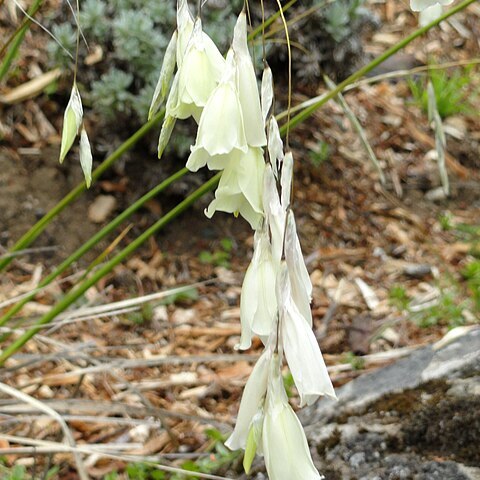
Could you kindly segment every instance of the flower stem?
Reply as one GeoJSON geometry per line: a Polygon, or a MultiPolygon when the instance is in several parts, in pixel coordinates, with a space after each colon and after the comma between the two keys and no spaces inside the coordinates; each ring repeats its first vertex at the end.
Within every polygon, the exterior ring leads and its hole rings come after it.
{"type": "Polygon", "coordinates": [[[68,292],[48,313],[44,315],[36,322],[34,326],[20,336],[0,354],[0,366],[2,366],[6,360],[23,346],[27,342],[45,325],[53,321],[57,315],[64,311],[85,293],[88,289],[94,285],[102,278],[110,272],[127,257],[143,244],[147,240],[180,214],[192,205],[201,197],[206,193],[214,188],[218,183],[221,173],[218,173],[196,190],[146,230],[113,258],[107,262],[87,279],[68,292]]]}
{"type": "MultiPolygon", "coordinates": [[[[9,251],[11,253],[21,250],[31,244],[57,215],[82,194],[86,189],[85,183],[82,182],[70,192],[59,202],[27,232],[21,237],[9,251]]],[[[92,181],[97,179],[120,157],[127,151],[162,119],[164,114],[164,110],[162,110],[138,130],[96,168],[92,173],[92,181]]],[[[0,272],[13,260],[14,256],[7,256],[0,260],[0,272]]]]}
{"type": "MultiPolygon", "coordinates": [[[[148,201],[156,196],[177,180],[184,176],[188,171],[185,167],[165,180],[147,193],[131,205],[107,225],[100,230],[66,259],[52,272],[40,282],[37,288],[8,310],[0,319],[0,326],[4,326],[12,317],[22,309],[25,304],[34,298],[38,291],[49,284],[70,266],[92,248],[106,236],[112,232],[124,221],[128,218],[148,201]]],[[[11,334],[9,333],[0,339],[1,342],[11,334]]]]}
{"type": "Polygon", "coordinates": [[[322,106],[330,100],[334,98],[340,93],[349,85],[362,77],[413,41],[427,32],[432,28],[436,26],[453,15],[464,9],[477,0],[465,0],[447,11],[439,17],[425,26],[418,29],[387,50],[368,64],[361,68],[337,85],[337,87],[324,96],[317,102],[309,106],[295,116],[288,122],[282,125],[279,131],[283,134],[289,129],[295,128],[299,124],[311,116],[318,108],[322,106]]]}

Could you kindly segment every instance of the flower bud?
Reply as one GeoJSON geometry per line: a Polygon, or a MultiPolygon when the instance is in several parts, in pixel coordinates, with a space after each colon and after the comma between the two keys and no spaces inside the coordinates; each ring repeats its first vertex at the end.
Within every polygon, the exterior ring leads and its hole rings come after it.
{"type": "Polygon", "coordinates": [[[81,98],[76,83],[74,83],[72,88],[71,95],[64,114],[64,118],[62,134],[61,148],[59,161],[62,163],[73,144],[81,126],[83,117],[83,110],[81,98]]]}
{"type": "Polygon", "coordinates": [[[86,130],[82,128],[80,136],[80,150],[79,154],[81,167],[84,174],[86,185],[88,189],[91,185],[92,175],[91,177],[93,159],[90,144],[86,130]]]}

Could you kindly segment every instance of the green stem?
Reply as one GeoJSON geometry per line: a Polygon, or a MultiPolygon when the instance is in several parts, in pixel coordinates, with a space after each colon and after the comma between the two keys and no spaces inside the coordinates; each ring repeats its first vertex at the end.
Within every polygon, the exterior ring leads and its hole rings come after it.
{"type": "Polygon", "coordinates": [[[417,38],[421,36],[440,23],[455,14],[464,9],[477,0],[465,0],[447,11],[435,20],[423,27],[417,30],[386,51],[371,62],[360,69],[338,84],[336,88],[331,91],[317,102],[306,108],[302,112],[291,118],[289,124],[285,123],[280,129],[281,133],[285,133],[289,129],[293,128],[308,118],[319,108],[342,92],[348,85],[356,81],[368,73],[417,38]]]}
{"type": "MultiPolygon", "coordinates": [[[[9,39],[3,47],[1,53],[0,58],[9,44],[9,43],[13,41],[12,45],[4,59],[0,67],[0,82],[8,71],[16,55],[26,33],[32,21],[30,18],[26,18],[19,29],[15,32],[13,36],[9,39]]],[[[30,17],[34,16],[41,6],[44,0],[36,0],[30,7],[27,12],[30,17]]]]}
{"type": "MultiPolygon", "coordinates": [[[[82,182],[70,192],[58,203],[27,232],[21,237],[9,251],[11,253],[21,250],[29,245],[35,240],[51,221],[55,217],[86,190],[85,182],[82,182]]],[[[162,110],[138,130],[96,168],[92,173],[92,182],[97,179],[121,156],[127,151],[162,119],[164,114],[164,110],[162,110]]],[[[0,272],[13,260],[14,256],[8,256],[0,260],[0,272]]]]}
{"type": "MultiPolygon", "coordinates": [[[[104,227],[66,259],[53,271],[41,281],[36,289],[8,310],[0,319],[0,326],[4,326],[12,317],[22,309],[24,305],[34,298],[40,289],[48,285],[71,265],[80,258],[106,236],[115,230],[118,226],[135,212],[148,201],[156,196],[177,180],[184,176],[188,171],[185,167],[169,177],[135,202],[108,224],[104,227]]],[[[9,334],[1,338],[2,342],[9,334]]]]}
{"type": "Polygon", "coordinates": [[[192,205],[201,197],[215,187],[220,179],[221,173],[217,174],[191,194],[150,227],[114,257],[100,268],[89,278],[85,280],[71,290],[46,314],[38,320],[34,326],[23,334],[4,350],[0,355],[0,366],[2,366],[7,359],[17,351],[39,331],[43,325],[47,324],[54,320],[57,315],[64,311],[85,293],[88,289],[94,285],[143,244],[147,240],[180,214],[192,205]]]}
{"type": "Polygon", "coordinates": [[[249,40],[251,40],[256,37],[256,36],[262,32],[262,29],[265,29],[273,23],[276,19],[280,17],[282,11],[283,13],[285,12],[299,0],[290,0],[282,9],[280,12],[280,10],[276,12],[272,15],[265,21],[264,25],[261,24],[252,31],[249,36],[249,40]]]}

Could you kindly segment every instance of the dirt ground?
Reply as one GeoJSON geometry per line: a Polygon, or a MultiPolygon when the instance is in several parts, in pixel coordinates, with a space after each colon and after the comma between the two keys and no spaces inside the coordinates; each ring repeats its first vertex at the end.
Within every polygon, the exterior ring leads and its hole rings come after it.
{"type": "MultiPolygon", "coordinates": [[[[381,353],[394,352],[438,340],[452,327],[479,322],[479,314],[461,270],[479,255],[480,193],[480,98],[472,96],[473,113],[453,116],[445,120],[451,196],[442,197],[433,133],[425,113],[414,103],[404,77],[363,84],[344,96],[362,125],[388,181],[382,186],[354,130],[338,104],[331,102],[291,133],[291,144],[296,161],[294,207],[303,250],[314,287],[314,328],[336,387],[364,372],[385,364],[381,353]],[[359,279],[371,288],[377,300],[372,308],[359,287],[359,279]],[[328,144],[328,154],[322,157],[322,142],[328,144]]],[[[239,298],[243,276],[251,256],[253,238],[247,223],[219,213],[210,221],[203,214],[208,197],[174,221],[92,289],[75,308],[106,304],[183,285],[194,285],[188,295],[134,311],[58,319],[10,360],[2,373],[2,380],[41,400],[66,416],[78,443],[120,445],[118,452],[145,456],[152,455],[179,466],[190,453],[195,458],[212,451],[214,443],[205,427],[227,432],[232,427],[241,393],[261,346],[258,341],[246,355],[233,350],[239,336],[239,298]],[[183,454],[180,460],[167,455],[183,454]]],[[[62,165],[57,164],[62,107],[41,96],[17,106],[1,106],[3,139],[0,155],[0,246],[5,250],[82,179],[74,154],[62,165]],[[47,139],[40,134],[48,121],[47,139]]],[[[18,257],[0,279],[0,303],[34,288],[40,278],[130,203],[168,175],[145,144],[141,144],[55,220],[32,246],[40,250],[18,257]],[[93,222],[90,207],[101,196],[112,197],[113,205],[100,223],[93,222]]],[[[388,66],[391,71],[401,69],[404,61],[462,62],[480,56],[479,7],[475,5],[466,13],[412,44],[388,66]]],[[[69,272],[79,274],[123,232],[117,249],[122,248],[199,184],[199,177],[191,175],[143,208],[69,272]]],[[[377,55],[415,28],[415,18],[402,6],[392,7],[380,2],[371,2],[385,25],[365,44],[368,55],[377,55]]],[[[0,402],[1,413],[18,419],[2,428],[2,432],[45,440],[62,438],[58,426],[10,399],[0,402]],[[28,414],[31,424],[21,421],[28,414]]],[[[53,284],[25,307],[25,326],[51,307],[72,285],[69,280],[53,284]]],[[[87,454],[89,473],[97,479],[126,466],[125,458],[102,458],[87,454]]],[[[72,459],[68,454],[55,454],[61,478],[74,478],[72,459]]],[[[8,455],[6,463],[32,466],[34,457],[8,455]]],[[[477,66],[471,70],[472,88],[480,88],[480,74],[477,66]]],[[[304,92],[295,92],[294,104],[305,100],[304,92]]],[[[292,404],[299,405],[292,386],[292,404]]],[[[1,448],[16,444],[8,441],[1,448]]]]}

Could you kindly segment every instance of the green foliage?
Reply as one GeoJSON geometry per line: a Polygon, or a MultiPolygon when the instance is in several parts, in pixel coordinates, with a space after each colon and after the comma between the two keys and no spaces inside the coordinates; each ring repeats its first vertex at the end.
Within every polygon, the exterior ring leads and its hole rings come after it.
{"type": "MultiPolygon", "coordinates": [[[[26,467],[22,465],[16,465],[11,468],[4,465],[5,461],[2,457],[0,460],[0,478],[3,480],[29,480],[33,478],[27,471],[26,467]]],[[[53,480],[56,476],[60,468],[56,466],[51,468],[47,471],[42,473],[38,478],[41,478],[45,480],[53,480]]]]}
{"type": "Polygon", "coordinates": [[[67,54],[64,49],[71,53],[73,53],[75,49],[76,39],[76,32],[73,26],[67,22],[63,24],[54,24],[52,27],[52,33],[57,40],[57,42],[52,40],[47,45],[47,51],[50,61],[56,66],[63,68],[70,68],[72,60],[67,54]]]}
{"type": "Polygon", "coordinates": [[[326,8],[325,16],[326,20],[325,29],[337,42],[340,42],[353,33],[351,24],[358,14],[358,9],[361,3],[360,0],[337,0],[326,8]]]}
{"type": "Polygon", "coordinates": [[[389,292],[389,299],[390,303],[398,309],[402,311],[407,309],[410,299],[404,287],[400,285],[394,285],[389,292]]]}
{"type": "Polygon", "coordinates": [[[343,363],[347,363],[350,364],[353,370],[360,370],[364,369],[365,363],[364,359],[356,355],[352,352],[347,352],[344,356],[343,363]]]}
{"type": "Polygon", "coordinates": [[[119,113],[130,115],[132,111],[134,100],[134,96],[128,90],[134,79],[133,75],[117,69],[113,67],[110,71],[102,75],[100,80],[92,83],[91,96],[95,109],[103,115],[108,120],[114,120],[119,113]]]}
{"type": "Polygon", "coordinates": [[[151,322],[153,318],[153,308],[151,304],[147,303],[142,305],[140,311],[136,311],[128,314],[127,318],[130,322],[138,325],[142,325],[151,322]]]}
{"type": "Polygon", "coordinates": [[[199,257],[200,262],[205,264],[209,264],[226,268],[230,268],[231,255],[233,247],[233,243],[231,239],[227,238],[223,238],[220,242],[220,247],[212,252],[206,251],[200,252],[199,257]]]}
{"type": "MultiPolygon", "coordinates": [[[[428,77],[432,84],[439,114],[442,119],[452,115],[472,112],[471,102],[470,98],[471,94],[469,87],[471,83],[471,75],[473,67],[468,67],[461,69],[457,69],[452,71],[442,70],[431,70],[428,77]]],[[[428,112],[428,98],[427,83],[425,79],[415,79],[409,78],[408,83],[416,104],[426,113],[428,112]]]]}
{"type": "Polygon", "coordinates": [[[330,148],[327,142],[321,141],[317,143],[317,148],[314,150],[310,150],[309,153],[310,160],[313,165],[318,168],[320,166],[329,159],[330,155],[330,148]]]}
{"type": "Polygon", "coordinates": [[[181,292],[173,294],[168,296],[160,302],[160,304],[169,305],[181,302],[191,301],[197,300],[199,297],[198,289],[192,287],[181,292]]]}
{"type": "Polygon", "coordinates": [[[157,469],[153,466],[143,463],[131,463],[127,465],[126,470],[127,478],[130,480],[165,480],[166,476],[165,472],[157,469]]]}
{"type": "Polygon", "coordinates": [[[466,265],[462,271],[462,276],[466,279],[468,287],[471,293],[475,306],[476,310],[480,312],[480,260],[474,260],[466,265]]]}
{"type": "Polygon", "coordinates": [[[451,285],[445,289],[441,289],[438,300],[432,305],[420,310],[414,309],[411,305],[411,299],[404,287],[398,285],[391,288],[389,295],[390,303],[396,307],[399,311],[407,312],[411,321],[423,328],[439,325],[446,325],[450,328],[452,328],[466,324],[465,310],[471,308],[471,303],[470,298],[459,302],[460,294],[459,285],[451,285]]]}

